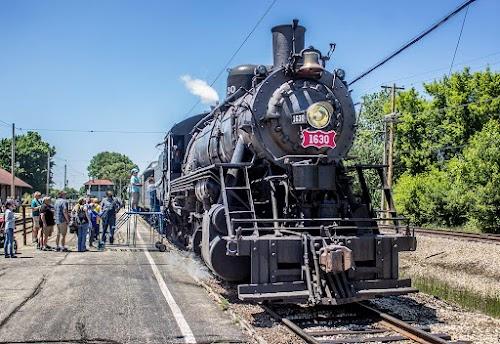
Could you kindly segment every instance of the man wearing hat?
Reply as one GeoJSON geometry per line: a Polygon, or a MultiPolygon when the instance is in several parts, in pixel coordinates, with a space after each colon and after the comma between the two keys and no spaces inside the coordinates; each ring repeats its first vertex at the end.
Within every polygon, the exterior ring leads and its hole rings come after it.
{"type": "Polygon", "coordinates": [[[131,197],[131,207],[133,211],[138,211],[138,205],[140,194],[140,188],[142,185],[138,176],[138,174],[139,170],[137,168],[133,168],[131,171],[130,187],[131,197]]]}

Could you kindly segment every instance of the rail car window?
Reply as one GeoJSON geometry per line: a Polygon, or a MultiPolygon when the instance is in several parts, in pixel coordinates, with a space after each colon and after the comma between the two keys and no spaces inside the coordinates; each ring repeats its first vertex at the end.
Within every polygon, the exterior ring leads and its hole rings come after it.
{"type": "Polygon", "coordinates": [[[180,135],[174,135],[172,138],[172,158],[171,163],[172,173],[181,173],[183,157],[184,157],[184,153],[185,149],[184,144],[184,136],[180,135]]]}

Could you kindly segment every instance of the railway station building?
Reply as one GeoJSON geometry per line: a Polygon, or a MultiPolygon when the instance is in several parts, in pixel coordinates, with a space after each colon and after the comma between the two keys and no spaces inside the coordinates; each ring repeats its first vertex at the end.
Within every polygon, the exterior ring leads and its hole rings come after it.
{"type": "MultiPolygon", "coordinates": [[[[12,174],[4,169],[0,168],[0,200],[4,203],[7,197],[11,196],[11,192],[12,174]]],[[[32,186],[21,179],[15,176],[15,193],[14,197],[21,199],[23,194],[27,192],[32,192],[32,186]]]]}
{"type": "Polygon", "coordinates": [[[111,190],[109,191],[114,191],[114,184],[111,180],[105,179],[93,179],[84,183],[85,188],[86,192],[86,195],[91,197],[101,199],[105,197],[106,191],[111,190]]]}

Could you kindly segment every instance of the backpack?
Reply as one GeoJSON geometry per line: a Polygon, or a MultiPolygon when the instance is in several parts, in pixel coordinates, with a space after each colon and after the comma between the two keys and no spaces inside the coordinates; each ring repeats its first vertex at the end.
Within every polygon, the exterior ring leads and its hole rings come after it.
{"type": "Polygon", "coordinates": [[[85,206],[78,205],[76,211],[75,209],[72,213],[72,221],[74,225],[80,225],[88,223],[88,219],[86,211],[85,206]]]}

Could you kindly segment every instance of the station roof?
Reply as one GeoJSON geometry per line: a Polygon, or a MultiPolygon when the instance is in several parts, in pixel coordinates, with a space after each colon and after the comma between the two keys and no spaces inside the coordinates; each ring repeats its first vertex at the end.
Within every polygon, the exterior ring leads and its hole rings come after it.
{"type": "Polygon", "coordinates": [[[83,184],[86,186],[98,185],[103,186],[107,186],[114,185],[114,184],[111,180],[105,179],[94,179],[90,180],[83,184]]]}
{"type": "MultiPolygon", "coordinates": [[[[12,174],[4,169],[0,168],[0,185],[11,185],[12,178],[12,174]]],[[[21,179],[17,177],[15,177],[15,186],[19,187],[28,188],[32,189],[32,186],[21,179]]]]}

